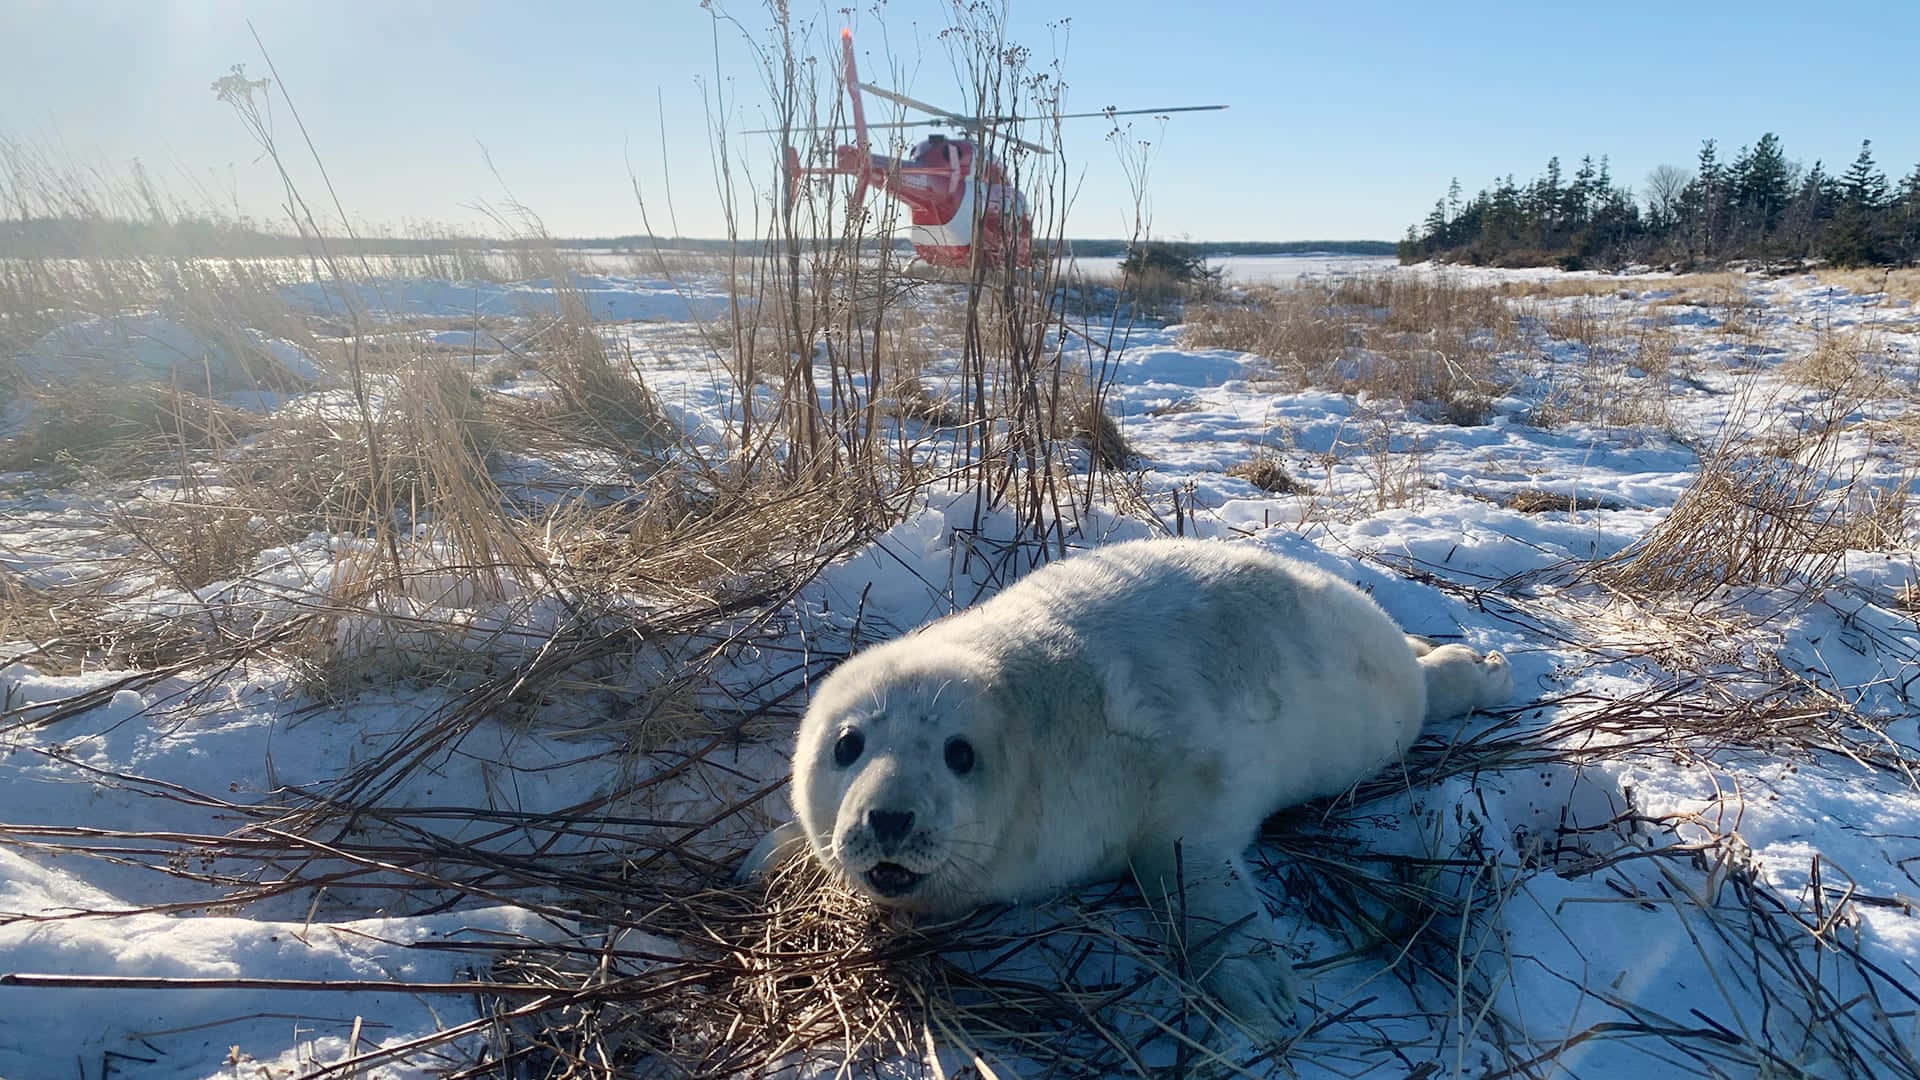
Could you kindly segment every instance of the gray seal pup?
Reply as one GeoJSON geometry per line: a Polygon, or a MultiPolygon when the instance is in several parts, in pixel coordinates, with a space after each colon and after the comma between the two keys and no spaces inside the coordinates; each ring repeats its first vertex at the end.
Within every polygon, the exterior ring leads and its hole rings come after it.
{"type": "Polygon", "coordinates": [[[1399,760],[1424,724],[1504,702],[1513,688],[1506,658],[1408,637],[1366,594],[1335,576],[1248,545],[1186,539],[1122,543],[1052,563],[983,603],[851,656],[816,687],[796,739],[791,794],[797,821],[771,833],[750,856],[745,872],[761,872],[801,847],[881,905],[939,915],[959,914],[985,902],[1032,900],[1081,883],[1129,874],[1171,927],[1180,912],[1189,968],[1223,1007],[1257,1035],[1281,1032],[1297,1008],[1295,976],[1241,857],[1265,818],[1284,807],[1342,791],[1399,760]]]}

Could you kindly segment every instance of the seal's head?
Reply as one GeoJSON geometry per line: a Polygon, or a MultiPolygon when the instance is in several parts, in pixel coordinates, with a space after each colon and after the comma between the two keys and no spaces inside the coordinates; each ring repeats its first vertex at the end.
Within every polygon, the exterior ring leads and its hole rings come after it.
{"type": "Polygon", "coordinates": [[[794,762],[793,795],[797,816],[817,857],[879,903],[910,910],[941,913],[962,911],[982,901],[994,853],[999,850],[1009,807],[1003,796],[1020,761],[1010,750],[980,674],[962,661],[911,638],[865,651],[842,664],[816,691],[800,730],[794,762]]]}

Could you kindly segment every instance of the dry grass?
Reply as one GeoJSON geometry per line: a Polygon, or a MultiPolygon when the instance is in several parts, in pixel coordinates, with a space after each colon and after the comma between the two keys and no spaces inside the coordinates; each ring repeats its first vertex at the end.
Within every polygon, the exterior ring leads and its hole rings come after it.
{"type": "Polygon", "coordinates": [[[1556,276],[1501,282],[1496,286],[1501,295],[1514,299],[1563,299],[1573,297],[1596,297],[1609,296],[1621,299],[1630,299],[1637,295],[1639,286],[1647,283],[1635,278],[1622,279],[1600,276],[1556,276]]]}
{"type": "Polygon", "coordinates": [[[1682,274],[1659,283],[1658,290],[1666,294],[1657,299],[1657,303],[1699,306],[1707,306],[1723,302],[1730,293],[1735,294],[1744,292],[1749,282],[1748,275],[1730,271],[1682,274]]]}
{"type": "Polygon", "coordinates": [[[1284,371],[1304,373],[1329,371],[1353,337],[1343,323],[1327,309],[1324,296],[1303,291],[1260,290],[1252,292],[1246,302],[1225,302],[1200,306],[1187,312],[1182,342],[1192,348],[1227,348],[1257,354],[1284,371]]]}
{"type": "Polygon", "coordinates": [[[1876,269],[1820,269],[1815,271],[1816,279],[1823,285],[1833,288],[1844,289],[1857,295],[1883,294],[1888,299],[1920,304],[1920,268],[1876,269]]]}
{"type": "Polygon", "coordinates": [[[31,584],[14,572],[0,570],[0,647],[12,654],[25,648],[36,668],[53,675],[70,674],[82,670],[87,659],[100,656],[129,657],[130,652],[119,640],[114,627],[101,618],[102,599],[88,591],[69,591],[31,584]]]}
{"type": "Polygon", "coordinates": [[[957,401],[950,397],[935,397],[922,379],[907,377],[894,384],[887,395],[890,404],[889,415],[937,430],[950,430],[958,428],[966,422],[966,416],[957,401]]]}
{"type": "Polygon", "coordinates": [[[1652,301],[1654,310],[1672,307],[1690,307],[1704,309],[1716,318],[1721,333],[1731,336],[1749,334],[1756,329],[1754,321],[1764,308],[1753,294],[1753,279],[1742,273],[1722,272],[1718,273],[1685,275],[1677,278],[1668,293],[1652,301]]]}
{"type": "Polygon", "coordinates": [[[822,551],[838,551],[850,540],[890,523],[894,508],[872,501],[860,487],[844,484],[712,486],[718,475],[703,483],[683,474],[659,473],[641,499],[600,509],[582,509],[541,526],[557,559],[571,574],[587,576],[601,588],[666,604],[717,605],[732,595],[779,588],[781,582],[810,577],[822,551]]]}
{"type": "Polygon", "coordinates": [[[1824,422],[1770,445],[1741,435],[1738,420],[1728,425],[1729,434],[1702,454],[1696,477],[1665,518],[1620,555],[1596,565],[1593,576],[1610,586],[1633,595],[1699,595],[1716,587],[1775,586],[1797,581],[1815,589],[1824,586],[1846,550],[1894,550],[1904,541],[1907,475],[1888,483],[1873,483],[1841,455],[1842,425],[1824,422]]]}
{"type": "Polygon", "coordinates": [[[1880,334],[1870,329],[1825,327],[1820,331],[1811,350],[1796,356],[1781,365],[1781,374],[1847,404],[1840,411],[1849,412],[1860,403],[1889,394],[1894,388],[1887,372],[1888,345],[1880,334]]]}
{"type": "Polygon", "coordinates": [[[877,345],[886,373],[885,395],[892,415],[934,429],[955,429],[968,420],[958,400],[945,393],[937,394],[928,388],[936,373],[953,369],[954,342],[962,338],[966,329],[951,310],[904,306],[889,312],[879,323],[877,345]]]}
{"type": "Polygon", "coordinates": [[[1729,290],[1741,288],[1747,280],[1745,275],[1732,272],[1695,273],[1653,276],[1560,275],[1501,282],[1496,286],[1501,295],[1515,299],[1538,299],[1555,300],[1580,297],[1608,297],[1632,301],[1648,291],[1665,294],[1655,299],[1657,303],[1704,305],[1722,300],[1729,290]]]}
{"type": "MultiPolygon", "coordinates": [[[[808,574],[841,526],[870,529],[875,514],[838,507],[805,559],[795,558],[793,525],[765,498],[747,498],[661,526],[652,519],[678,512],[663,498],[644,523],[606,513],[551,514],[554,496],[604,504],[608,475],[654,476],[656,489],[676,485],[726,495],[744,482],[715,476],[697,456],[665,460],[680,439],[630,364],[617,360],[575,296],[522,347],[527,362],[552,390],[550,402],[499,394],[462,359],[402,334],[377,351],[355,326],[324,318],[310,340],[329,341],[349,377],[341,389],[305,397],[268,416],[154,383],[67,384],[26,390],[33,407],[26,424],[4,445],[6,467],[40,469],[43,484],[85,479],[79,521],[47,520],[45,535],[62,535],[91,570],[56,599],[25,583],[9,582],[3,616],[37,662],[51,667],[184,659],[246,641],[304,669],[303,686],[324,697],[351,694],[368,683],[367,656],[382,658],[377,677],[439,683],[492,671],[539,644],[526,634],[476,630],[510,625],[543,603],[573,612],[554,633],[614,642],[633,632],[634,616],[616,610],[639,602],[723,612],[769,573],[808,574]],[[302,558],[338,564],[313,592],[289,591],[258,558],[313,533],[328,539],[302,558]],[[168,620],[110,599],[158,587],[200,597],[200,617],[168,620]],[[645,575],[614,559],[576,559],[588,529],[644,559],[645,575]],[[568,543],[555,546],[551,529],[563,518],[568,543]]],[[[225,337],[249,340],[250,321],[228,324],[225,337]]],[[[523,698],[553,696],[548,683],[536,679],[523,698]]],[[[282,310],[269,323],[300,323],[282,310]]]]}
{"type": "Polygon", "coordinates": [[[1365,480],[1362,505],[1364,512],[1376,512],[1400,507],[1419,506],[1433,486],[1426,471],[1424,447],[1417,436],[1409,434],[1391,414],[1374,410],[1361,410],[1355,414],[1360,423],[1359,453],[1351,459],[1365,480]]]}
{"type": "Polygon", "coordinates": [[[1598,510],[1616,510],[1621,508],[1621,504],[1613,500],[1575,494],[1565,494],[1539,489],[1525,489],[1509,493],[1497,500],[1500,506],[1522,513],[1575,512],[1598,510]]]}
{"type": "Polygon", "coordinates": [[[1097,468],[1110,471],[1118,471],[1129,467],[1137,460],[1138,454],[1107,407],[1103,396],[1095,393],[1092,388],[1082,383],[1069,388],[1059,413],[1059,435],[1083,448],[1097,468]]]}
{"type": "Polygon", "coordinates": [[[214,451],[255,433],[261,425],[258,416],[206,397],[157,384],[102,384],[75,381],[26,389],[18,399],[30,411],[13,433],[0,440],[0,472],[62,465],[123,476],[137,475],[153,467],[157,459],[178,458],[180,451],[214,451]]]}
{"type": "Polygon", "coordinates": [[[279,286],[302,277],[298,268],[284,261],[130,256],[83,259],[0,259],[0,356],[10,358],[33,347],[47,334],[81,315],[113,320],[132,314],[155,312],[183,325],[234,362],[229,378],[251,372],[262,382],[272,380],[272,366],[258,362],[260,337],[285,339],[316,352],[310,326],[288,311],[278,295],[279,286]]]}
{"type": "Polygon", "coordinates": [[[1261,451],[1248,460],[1234,464],[1226,470],[1228,475],[1237,477],[1266,492],[1284,495],[1313,493],[1312,487],[1296,480],[1289,475],[1278,456],[1261,451]]]}
{"type": "Polygon", "coordinates": [[[1554,428],[1576,423],[1597,425],[1608,430],[1631,427],[1670,430],[1677,340],[1672,329],[1615,305],[1601,307],[1583,298],[1543,319],[1548,338],[1580,347],[1576,358],[1542,365],[1526,420],[1535,427],[1554,428]]]}
{"type": "Polygon", "coordinates": [[[296,540],[301,532],[296,521],[274,516],[271,509],[244,505],[190,490],[177,499],[142,499],[114,513],[108,525],[112,533],[132,540],[131,560],[135,563],[151,560],[158,579],[170,588],[189,593],[216,582],[236,580],[250,571],[261,551],[296,540]]]}
{"type": "Polygon", "coordinates": [[[555,276],[560,313],[532,336],[525,347],[539,357],[538,369],[552,385],[565,412],[555,422],[582,426],[601,441],[634,453],[657,450],[673,442],[677,436],[656,399],[646,385],[632,356],[615,357],[594,322],[578,289],[563,284],[571,279],[563,273],[555,276]]]}
{"type": "Polygon", "coordinates": [[[1269,362],[1273,375],[1298,387],[1321,387],[1398,402],[1433,419],[1467,426],[1486,422],[1494,399],[1513,383],[1500,356],[1524,342],[1524,331],[1512,309],[1494,289],[1465,286],[1445,276],[1382,275],[1340,278],[1329,285],[1255,291],[1244,302],[1218,302],[1189,308],[1183,342],[1193,348],[1227,348],[1257,354],[1269,362]]]}

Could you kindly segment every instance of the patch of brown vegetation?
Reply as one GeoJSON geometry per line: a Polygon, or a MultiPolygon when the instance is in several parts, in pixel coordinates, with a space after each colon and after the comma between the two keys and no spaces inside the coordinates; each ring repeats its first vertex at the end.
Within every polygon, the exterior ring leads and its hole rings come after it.
{"type": "Polygon", "coordinates": [[[1394,400],[1435,420],[1468,425],[1486,422],[1493,399],[1506,392],[1513,382],[1498,357],[1524,342],[1526,334],[1512,308],[1495,289],[1464,285],[1445,275],[1398,275],[1344,277],[1329,283],[1253,290],[1244,299],[1189,306],[1183,342],[1193,348],[1226,348],[1255,354],[1267,360],[1272,376],[1297,388],[1318,387],[1394,400]]]}
{"type": "Polygon", "coordinates": [[[1811,351],[1792,358],[1781,366],[1781,372],[1787,377],[1849,403],[1844,411],[1887,390],[1889,383],[1884,364],[1888,357],[1886,343],[1877,333],[1857,328],[1836,329],[1828,328],[1819,334],[1811,351]]]}
{"type": "Polygon", "coordinates": [[[1598,510],[1618,510],[1624,506],[1618,501],[1591,496],[1558,493],[1541,489],[1521,489],[1507,494],[1497,499],[1497,503],[1505,508],[1522,513],[1570,512],[1598,510]]]}
{"type": "Polygon", "coordinates": [[[1126,468],[1137,459],[1137,452],[1107,408],[1104,400],[1089,390],[1073,394],[1063,413],[1067,425],[1067,437],[1089,452],[1095,462],[1103,469],[1114,470],[1126,468]]]}
{"type": "Polygon", "coordinates": [[[1654,310],[1679,306],[1705,309],[1715,317],[1723,334],[1734,335],[1749,333],[1754,329],[1753,322],[1765,307],[1752,294],[1753,278],[1744,274],[1728,271],[1715,273],[1684,275],[1674,279],[1670,288],[1661,290],[1665,294],[1652,300],[1654,310]]]}
{"type": "Polygon", "coordinates": [[[1558,276],[1500,282],[1497,287],[1502,296],[1515,299],[1562,299],[1572,297],[1616,296],[1621,299],[1632,299],[1637,296],[1640,288],[1650,284],[1643,279],[1596,276],[1558,276]]]}
{"type": "Polygon", "coordinates": [[[1582,346],[1580,362],[1543,364],[1537,398],[1527,413],[1527,422],[1537,427],[1552,428],[1574,423],[1597,424],[1609,430],[1635,426],[1665,429],[1671,426],[1672,373],[1677,349],[1677,338],[1669,327],[1643,319],[1631,320],[1623,310],[1594,311],[1581,301],[1572,310],[1547,321],[1548,336],[1582,346]]]}
{"type": "Polygon", "coordinates": [[[1227,474],[1241,479],[1266,492],[1283,495],[1312,494],[1313,488],[1293,478],[1286,470],[1277,456],[1267,453],[1259,453],[1248,460],[1234,464],[1226,470],[1227,474]]]}
{"type": "Polygon", "coordinates": [[[1703,453],[1694,482],[1680,497],[1667,517],[1621,554],[1596,565],[1598,579],[1631,594],[1695,594],[1714,586],[1780,585],[1795,580],[1817,589],[1824,586],[1846,550],[1896,550],[1905,542],[1906,492],[1912,481],[1911,471],[1890,483],[1876,483],[1861,474],[1859,464],[1846,465],[1840,451],[1841,424],[1824,422],[1770,447],[1735,433],[1703,453]]]}
{"type": "Polygon", "coordinates": [[[181,450],[203,451],[227,446],[259,429],[260,417],[202,396],[157,383],[94,384],[76,381],[24,390],[20,398],[32,410],[15,433],[0,441],[0,472],[68,464],[118,475],[132,475],[149,468],[154,457],[177,454],[181,450]]]}
{"type": "Polygon", "coordinates": [[[1886,298],[1920,305],[1920,268],[1820,269],[1815,271],[1815,277],[1821,285],[1845,290],[1856,295],[1884,294],[1886,298]]]}

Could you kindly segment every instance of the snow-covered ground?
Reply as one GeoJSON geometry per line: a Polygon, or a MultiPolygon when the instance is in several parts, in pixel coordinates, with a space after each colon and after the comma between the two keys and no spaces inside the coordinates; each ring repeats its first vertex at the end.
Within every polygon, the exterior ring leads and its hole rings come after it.
{"type": "MultiPolygon", "coordinates": [[[[1586,295],[1527,298],[1539,326],[1579,311],[1631,333],[1656,323],[1673,337],[1670,371],[1620,370],[1619,395],[1657,389],[1664,422],[1529,424],[1560,371],[1594,363],[1582,343],[1541,338],[1485,424],[1461,427],[1327,390],[1283,387],[1257,356],[1186,347],[1180,326],[1080,327],[1090,339],[1115,341],[1111,409],[1138,456],[1134,507],[1084,517],[1082,546],[1171,529],[1270,548],[1358,581],[1410,632],[1506,652],[1519,686],[1509,709],[1427,736],[1428,783],[1373,788],[1317,850],[1391,878],[1396,866],[1445,866],[1395,888],[1444,894],[1446,949],[1432,954],[1402,927],[1369,947],[1332,924],[1282,826],[1263,884],[1311,986],[1299,1043],[1250,1069],[1307,1075],[1488,1075],[1535,1056],[1522,1075],[1639,1076],[1757,1075],[1813,1075],[1920,1075],[1920,644],[1915,556],[1905,541],[1836,551],[1830,580],[1698,591],[1675,604],[1608,590],[1578,568],[1628,550],[1670,515],[1726,427],[1792,429],[1833,395],[1789,377],[1792,363],[1843,333],[1873,350],[1874,391],[1848,402],[1825,465],[1885,493],[1915,494],[1916,428],[1906,424],[1920,378],[1920,307],[1832,290],[1807,277],[1751,281],[1737,334],[1713,302],[1668,304],[1671,282],[1646,276],[1586,295]],[[1417,969],[1438,954],[1480,971],[1476,996],[1438,1002],[1417,969]],[[1304,489],[1264,491],[1235,468],[1259,457],[1279,463],[1304,489]],[[1756,706],[1707,715],[1720,687],[1748,689],[1756,706]],[[1540,512],[1519,497],[1545,492],[1581,502],[1540,512]]],[[[316,1077],[361,1050],[475,1022],[474,997],[445,989],[401,993],[364,984],[488,979],[483,945],[559,938],[577,927],[489,874],[456,906],[424,914],[368,909],[349,874],[333,890],[262,891],[292,863],[279,846],[269,871],[197,855],[194,837],[244,836],[290,792],[319,793],[417,733],[460,687],[373,681],[355,697],[315,697],[296,665],[253,659],[222,671],[44,673],[28,658],[0,669],[0,973],[215,981],[90,988],[0,985],[0,1077],[316,1077]],[[221,901],[234,888],[261,894],[243,905],[221,901]],[[272,979],[340,984],[273,988],[272,979]]],[[[527,829],[522,852],[548,851],[530,818],[610,793],[682,758],[614,752],[620,738],[553,725],[482,721],[383,799],[455,844],[488,840],[480,824],[434,825],[433,808],[482,807],[527,829]]],[[[962,570],[954,540],[974,506],[933,495],[904,522],[823,574],[792,604],[791,624],[829,637],[856,613],[867,635],[908,628],[951,607],[962,570]]],[[[681,324],[725,311],[717,285],[604,275],[588,280],[589,307],[686,430],[722,430],[731,407],[710,352],[681,324]]],[[[0,566],[22,587],[66,585],[94,571],[95,494],[46,489],[19,472],[0,478],[0,566]]],[[[404,333],[464,354],[511,355],[515,334],[552,307],[551,285],[417,282],[370,290],[370,306],[448,324],[404,333]]],[[[263,552],[250,574],[257,604],[336,588],[341,545],[317,536],[263,552]]],[[[644,809],[694,822],[782,769],[778,737],[737,751],[733,791],[689,786],[644,809]]],[[[242,588],[221,584],[118,598],[128,605],[172,605],[182,619],[242,588]]],[[[1229,276],[1253,283],[1350,268],[1238,259],[1229,276]]],[[[424,1055],[371,1065],[362,1076],[437,1076],[453,1059],[424,1055]]],[[[419,604],[485,622],[484,602],[440,593],[419,604]]],[[[1496,283],[1543,276],[1425,268],[1394,271],[1496,283]]],[[[671,957],[682,945],[665,932],[638,952],[671,957]]],[[[747,817],[734,831],[742,850],[767,819],[747,817]]],[[[296,288],[289,300],[323,313],[326,297],[296,288]]],[[[517,613],[555,619],[531,598],[517,613]]],[[[951,302],[936,285],[913,302],[951,302]]]]}

